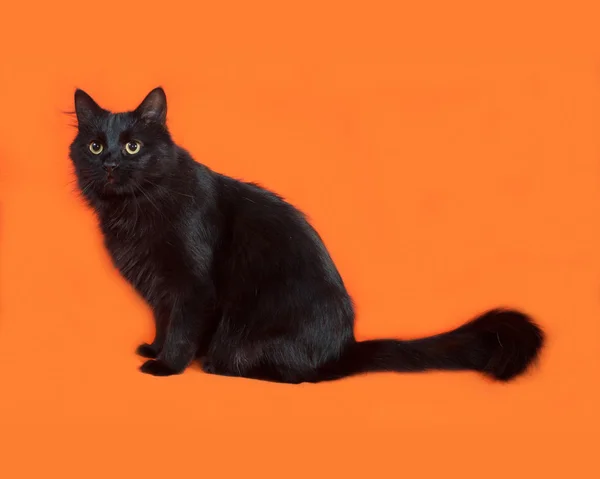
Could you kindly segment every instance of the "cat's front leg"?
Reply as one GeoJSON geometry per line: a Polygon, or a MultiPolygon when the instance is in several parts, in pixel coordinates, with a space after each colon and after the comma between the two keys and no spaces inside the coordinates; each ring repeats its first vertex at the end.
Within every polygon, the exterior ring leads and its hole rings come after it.
{"type": "Polygon", "coordinates": [[[163,344],[156,358],[146,361],[140,368],[143,373],[159,376],[167,376],[182,373],[191,362],[195,359],[198,348],[199,340],[202,336],[209,318],[204,312],[207,301],[206,295],[202,294],[201,298],[197,297],[189,301],[179,301],[170,314],[170,320],[166,328],[163,344]]]}
{"type": "Polygon", "coordinates": [[[157,358],[163,347],[166,338],[169,321],[169,317],[172,309],[172,305],[160,305],[154,309],[155,335],[153,343],[143,343],[136,348],[136,353],[141,357],[153,359],[157,358]]]}

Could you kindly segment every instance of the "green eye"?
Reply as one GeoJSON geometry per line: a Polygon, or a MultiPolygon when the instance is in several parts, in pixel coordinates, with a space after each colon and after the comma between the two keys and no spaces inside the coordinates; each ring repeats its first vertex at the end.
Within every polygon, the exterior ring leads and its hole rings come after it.
{"type": "Polygon", "coordinates": [[[141,147],[141,143],[136,140],[128,142],[125,146],[125,149],[128,154],[133,155],[137,154],[140,151],[141,147]]]}
{"type": "Polygon", "coordinates": [[[102,144],[100,142],[94,141],[89,144],[89,149],[94,155],[98,155],[102,152],[104,148],[102,144]]]}

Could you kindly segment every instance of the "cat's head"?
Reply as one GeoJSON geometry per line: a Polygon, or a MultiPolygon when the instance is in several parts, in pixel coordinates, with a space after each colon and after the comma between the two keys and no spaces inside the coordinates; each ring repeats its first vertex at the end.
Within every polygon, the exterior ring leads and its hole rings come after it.
{"type": "Polygon", "coordinates": [[[176,160],[175,146],[166,127],[166,117],[167,107],[166,96],[162,88],[157,88],[150,92],[135,110],[122,113],[113,113],[100,107],[88,94],[81,90],[75,91],[75,110],[78,126],[78,132],[70,148],[70,156],[75,167],[79,185],[85,194],[89,192],[99,196],[108,195],[125,195],[136,194],[142,189],[168,175],[175,166],[176,160]]]}

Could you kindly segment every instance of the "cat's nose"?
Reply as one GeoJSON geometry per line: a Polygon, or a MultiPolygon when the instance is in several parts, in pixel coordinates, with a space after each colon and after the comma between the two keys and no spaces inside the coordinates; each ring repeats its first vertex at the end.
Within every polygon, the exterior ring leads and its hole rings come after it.
{"type": "Polygon", "coordinates": [[[117,163],[113,161],[106,161],[108,162],[104,162],[102,166],[104,170],[110,173],[111,172],[118,167],[117,163]]]}

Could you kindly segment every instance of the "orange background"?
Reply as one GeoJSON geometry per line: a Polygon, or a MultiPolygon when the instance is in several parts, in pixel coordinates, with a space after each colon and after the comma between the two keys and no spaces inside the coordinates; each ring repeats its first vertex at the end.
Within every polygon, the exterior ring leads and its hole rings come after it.
{"type": "Polygon", "coordinates": [[[0,26],[0,478],[268,477],[598,477],[600,291],[600,38],[595,2],[499,2],[426,0],[417,2],[210,2],[68,1],[44,5],[21,1],[4,6],[0,26]],[[197,366],[174,378],[154,378],[139,373],[135,345],[152,337],[151,312],[110,265],[93,216],[75,195],[67,149],[74,132],[62,111],[71,110],[74,87],[86,89],[101,105],[118,111],[135,107],[150,89],[160,84],[168,91],[170,124],[175,140],[217,171],[259,182],[281,193],[309,215],[324,238],[358,305],[358,337],[415,337],[451,328],[489,307],[503,304],[527,310],[546,329],[549,339],[538,368],[511,385],[496,385],[473,373],[380,374],[317,385],[290,386],[203,375],[197,366]]]}

